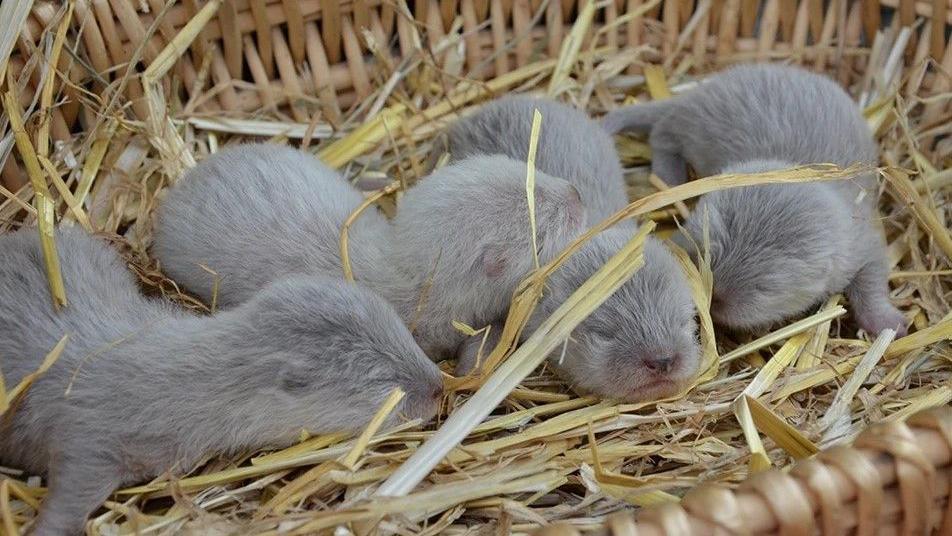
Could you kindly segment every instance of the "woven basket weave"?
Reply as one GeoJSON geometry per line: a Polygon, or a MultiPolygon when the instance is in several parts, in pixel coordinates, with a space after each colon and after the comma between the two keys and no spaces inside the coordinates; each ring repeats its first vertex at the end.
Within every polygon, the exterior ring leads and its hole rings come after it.
{"type": "MultiPolygon", "coordinates": [[[[215,86],[219,91],[201,104],[208,111],[244,111],[291,103],[290,112],[295,120],[306,123],[317,110],[332,123],[340,117],[340,110],[369,95],[380,82],[375,64],[396,61],[423,40],[432,45],[448,32],[454,20],[461,19],[466,47],[464,66],[442,66],[472,79],[495,77],[543,56],[555,57],[581,3],[575,0],[439,0],[412,2],[406,14],[397,12],[402,2],[373,0],[227,0],[174,69],[188,98],[215,86]],[[396,39],[396,47],[379,46],[396,39]],[[513,38],[518,38],[514,47],[506,48],[513,38]]],[[[617,23],[621,15],[644,4],[647,0],[614,0],[599,13],[598,25],[611,28],[599,34],[600,43],[610,47],[654,45],[668,63],[681,52],[691,57],[694,68],[720,62],[793,55],[795,60],[820,70],[833,69],[844,83],[863,69],[862,51],[887,18],[895,25],[908,26],[920,15],[928,22],[915,28],[907,51],[906,64],[915,66],[929,55],[944,66],[952,65],[947,28],[952,22],[952,1],[871,0],[766,0],[664,0],[645,16],[617,23]]],[[[141,44],[141,62],[147,66],[203,4],[195,0],[175,2],[150,39],[143,42],[156,13],[164,9],[162,0],[141,0],[153,13],[144,14],[129,0],[77,0],[74,25],[82,28],[84,51],[98,75],[108,81],[120,75],[141,44]]],[[[35,50],[36,39],[57,13],[58,2],[38,1],[33,11],[11,66],[15,75],[35,50]]],[[[53,133],[63,139],[81,118],[79,108],[74,102],[54,112],[53,133]]],[[[79,84],[90,76],[74,63],[70,77],[79,84]]],[[[143,92],[134,80],[127,89],[133,100],[143,92]]],[[[144,103],[133,101],[137,114],[145,116],[144,103]]]]}
{"type": "MultiPolygon", "coordinates": [[[[703,485],[689,492],[681,502],[643,510],[636,519],[629,513],[618,513],[586,534],[625,536],[761,534],[928,534],[952,534],[952,502],[949,497],[952,480],[952,407],[918,413],[905,423],[892,423],[873,426],[860,435],[851,447],[835,447],[795,465],[789,473],[773,470],[752,476],[735,491],[715,485],[703,485]]],[[[538,531],[538,536],[576,536],[582,533],[571,525],[555,524],[538,531]]]]}
{"type": "MultiPolygon", "coordinates": [[[[466,52],[460,57],[445,51],[431,59],[447,73],[465,78],[490,79],[545,58],[555,58],[583,2],[572,0],[433,0],[414,2],[383,0],[236,0],[222,2],[213,18],[163,81],[165,93],[207,114],[223,117],[272,107],[302,125],[322,121],[336,126],[348,110],[388,82],[383,65],[396,65],[421,43],[435,47],[461,23],[466,52]]],[[[759,475],[736,492],[703,486],[678,505],[646,511],[638,524],[627,513],[594,528],[604,534],[828,534],[834,507],[847,506],[848,525],[862,534],[883,533],[917,534],[929,523],[941,534],[952,534],[949,493],[952,446],[952,415],[946,410],[914,416],[907,425],[893,424],[874,429],[856,440],[856,449],[829,450],[786,475],[778,471],[759,475]],[[878,503],[888,511],[894,524],[878,528],[862,522],[865,511],[878,503]]],[[[650,2],[646,0],[616,0],[601,7],[588,37],[604,48],[643,47],[644,60],[682,69],[706,70],[735,61],[781,57],[833,75],[847,85],[862,78],[875,33],[884,26],[910,27],[911,37],[901,64],[917,86],[935,95],[952,90],[949,79],[925,68],[929,58],[947,73],[952,72],[952,1],[864,0],[662,0],[643,17],[627,18],[625,13],[650,2]]],[[[52,110],[51,137],[64,140],[86,130],[95,119],[72,96],[80,86],[94,92],[121,78],[135,58],[134,72],[146,68],[205,3],[198,0],[174,1],[153,32],[154,15],[167,7],[163,0],[76,0],[72,26],[81,36],[81,49],[72,53],[89,64],[60,60],[72,83],[63,87],[67,103],[52,110]]],[[[10,72],[17,78],[41,45],[40,32],[55,24],[60,2],[36,1],[10,60],[10,72]]],[[[149,115],[140,81],[132,77],[125,88],[134,116],[144,120],[149,115]]],[[[1,175],[6,188],[15,192],[28,181],[17,160],[9,157],[1,175]]],[[[923,116],[925,123],[947,116],[947,102],[927,103],[923,116]]],[[[34,75],[20,95],[24,108],[39,94],[40,77],[34,75]]],[[[575,534],[577,529],[553,525],[544,534],[575,534]]]]}

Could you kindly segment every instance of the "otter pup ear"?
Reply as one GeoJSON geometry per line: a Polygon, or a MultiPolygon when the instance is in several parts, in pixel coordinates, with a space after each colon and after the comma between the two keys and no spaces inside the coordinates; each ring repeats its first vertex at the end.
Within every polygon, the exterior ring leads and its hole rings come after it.
{"type": "Polygon", "coordinates": [[[315,378],[320,378],[322,372],[317,363],[301,357],[284,354],[280,360],[273,363],[271,370],[277,369],[277,388],[281,391],[295,396],[314,390],[315,378]]]}
{"type": "Polygon", "coordinates": [[[490,278],[497,278],[503,275],[508,267],[510,262],[508,248],[500,245],[489,245],[484,248],[477,264],[477,269],[481,270],[483,274],[490,278]]]}

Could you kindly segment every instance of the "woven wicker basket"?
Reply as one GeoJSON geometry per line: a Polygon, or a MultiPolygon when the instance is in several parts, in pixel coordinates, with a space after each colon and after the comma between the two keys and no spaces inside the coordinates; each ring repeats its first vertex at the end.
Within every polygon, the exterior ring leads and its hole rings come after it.
{"type": "MultiPolygon", "coordinates": [[[[310,139],[318,124],[331,126],[325,138],[350,129],[345,121],[372,120],[380,106],[367,106],[384,86],[392,95],[405,85],[419,87],[442,82],[420,68],[409,78],[393,77],[394,68],[422,46],[433,51],[428,56],[444,78],[500,81],[513,72],[513,78],[484,88],[484,93],[507,90],[543,73],[519,69],[546,64],[549,71],[585,2],[573,0],[426,0],[414,2],[383,0],[179,0],[75,0],[67,50],[58,56],[63,74],[51,87],[64,103],[49,109],[52,140],[73,140],[91,132],[101,121],[83,102],[121,81],[122,95],[108,95],[130,105],[126,120],[148,124],[156,119],[140,77],[127,77],[167,60],[168,46],[191,20],[207,15],[211,18],[158,82],[161,96],[172,108],[189,110],[207,118],[242,117],[263,109],[296,128],[292,137],[310,139]],[[460,31],[464,46],[444,46],[443,37],[460,31]]],[[[663,64],[669,72],[705,72],[731,62],[781,58],[829,73],[846,85],[862,85],[870,75],[866,67],[877,53],[875,36],[881,28],[907,29],[908,44],[891,65],[902,72],[910,94],[926,100],[920,123],[939,129],[920,150],[927,154],[948,132],[941,127],[950,114],[948,99],[927,100],[952,91],[951,1],[873,0],[660,0],[641,17],[625,15],[652,2],[645,0],[615,0],[601,3],[581,49],[629,49],[641,59],[624,71],[629,80],[640,80],[644,63],[663,64]]],[[[948,410],[914,416],[907,425],[893,424],[875,429],[856,440],[856,450],[831,450],[787,473],[763,473],[734,492],[703,486],[678,505],[648,510],[637,525],[627,514],[585,527],[552,526],[544,534],[572,534],[583,528],[606,534],[829,534],[835,507],[847,507],[848,526],[863,534],[919,534],[929,525],[935,533],[952,534],[949,487],[952,458],[952,417],[948,410]],[[864,515],[879,504],[888,510],[893,525],[874,527],[863,523],[864,515]]],[[[33,61],[48,47],[63,15],[60,2],[35,1],[11,52],[0,50],[13,78],[20,81],[20,104],[25,111],[41,100],[45,77],[33,61]]],[[[6,158],[1,177],[4,188],[15,193],[29,183],[26,167],[14,157],[6,158]]],[[[381,140],[380,135],[341,159],[348,161],[381,140]]],[[[125,151],[111,162],[121,169],[123,159],[140,153],[125,151]]],[[[406,102],[407,109],[432,108],[432,103],[406,102]]],[[[161,154],[176,147],[156,147],[161,154]]]]}
{"type": "MultiPolygon", "coordinates": [[[[483,79],[501,75],[545,56],[556,57],[582,1],[566,0],[435,0],[406,3],[383,0],[226,0],[174,69],[186,98],[206,94],[201,109],[223,113],[291,104],[290,112],[295,121],[307,123],[318,112],[331,124],[340,118],[341,109],[369,97],[380,80],[380,62],[397,62],[424,41],[432,46],[449,32],[455,20],[462,20],[465,64],[442,67],[468,78],[483,79]],[[207,98],[210,85],[218,90],[207,98]],[[396,39],[396,47],[382,46],[396,39]]],[[[642,0],[608,1],[589,37],[602,25],[610,28],[598,35],[599,43],[612,48],[650,46],[662,54],[645,60],[700,69],[734,61],[788,56],[819,71],[830,70],[845,84],[863,73],[865,55],[883,22],[914,29],[903,62],[914,67],[929,56],[947,68],[952,64],[947,28],[952,22],[952,4],[946,0],[821,1],[817,0],[662,0],[644,16],[617,23],[620,16],[649,2],[642,0]]],[[[82,52],[103,82],[117,79],[133,56],[147,66],[204,4],[194,0],[175,1],[152,33],[149,28],[166,3],[159,0],[77,0],[74,25],[82,29],[82,52]]],[[[55,20],[59,2],[37,0],[10,64],[15,76],[36,52],[38,35],[55,20]]],[[[52,133],[61,140],[86,123],[75,98],[67,106],[53,110],[52,133]]],[[[76,84],[90,79],[90,73],[63,54],[62,65],[71,65],[70,78],[76,84]]],[[[127,84],[137,114],[144,119],[146,111],[138,81],[127,84]]],[[[22,96],[25,104],[36,92],[37,75],[22,96]]],[[[937,93],[947,89],[947,77],[934,89],[937,93]]]]}
{"type": "MultiPolygon", "coordinates": [[[[758,474],[745,481],[736,492],[717,485],[703,485],[689,492],[678,505],[671,503],[640,511],[637,520],[630,513],[618,513],[604,523],[583,532],[608,536],[627,536],[760,534],[927,534],[952,534],[952,503],[949,499],[949,487],[952,483],[952,407],[913,415],[906,423],[893,423],[874,426],[864,432],[851,447],[835,447],[797,464],[787,473],[777,470],[758,474]]],[[[581,532],[567,524],[556,524],[538,531],[539,536],[578,536],[581,532]]]]}

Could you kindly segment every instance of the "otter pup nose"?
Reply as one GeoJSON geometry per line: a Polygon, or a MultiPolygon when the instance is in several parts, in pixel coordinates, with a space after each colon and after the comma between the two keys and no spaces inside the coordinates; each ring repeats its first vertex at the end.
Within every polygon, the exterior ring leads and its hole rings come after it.
{"type": "Polygon", "coordinates": [[[642,360],[646,369],[657,375],[667,374],[679,367],[682,357],[677,353],[658,353],[646,357],[642,360]]]}
{"type": "Polygon", "coordinates": [[[568,187],[569,188],[569,192],[570,206],[574,208],[578,207],[580,209],[582,202],[580,193],[576,186],[570,184],[568,187]]]}
{"type": "Polygon", "coordinates": [[[440,409],[444,393],[443,381],[440,374],[427,375],[424,381],[413,384],[404,384],[403,387],[406,393],[401,410],[403,417],[407,419],[414,419],[418,418],[425,422],[429,421],[437,415],[440,409]]]}

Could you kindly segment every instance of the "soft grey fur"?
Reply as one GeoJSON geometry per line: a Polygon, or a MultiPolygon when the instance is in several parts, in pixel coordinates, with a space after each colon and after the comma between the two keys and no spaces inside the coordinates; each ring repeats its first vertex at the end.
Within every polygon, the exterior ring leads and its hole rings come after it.
{"type": "Polygon", "coordinates": [[[603,128],[613,133],[625,130],[648,132],[652,153],[652,171],[672,186],[686,181],[686,161],[701,177],[717,174],[727,166],[754,160],[776,160],[800,164],[832,163],[844,166],[856,163],[876,163],[877,149],[859,109],[844,90],[828,78],[794,67],[764,64],[753,64],[734,67],[710,76],[694,89],[670,99],[625,107],[607,114],[602,120],[603,128]]]}
{"type": "MultiPolygon", "coordinates": [[[[550,99],[521,96],[506,96],[488,103],[470,116],[458,120],[446,130],[446,146],[453,161],[479,154],[504,154],[520,161],[527,159],[534,108],[543,115],[536,157],[536,167],[543,172],[566,179],[577,188],[588,211],[591,224],[602,221],[625,207],[628,203],[621,165],[612,138],[583,112],[550,99]]],[[[627,220],[620,225],[630,226],[627,220]]]]}
{"type": "MultiPolygon", "coordinates": [[[[646,266],[578,327],[563,356],[560,348],[552,357],[553,363],[577,389],[619,399],[639,400],[674,392],[697,371],[699,360],[694,304],[681,271],[668,251],[652,238],[646,247],[646,266]]],[[[506,96],[489,103],[470,116],[457,121],[446,132],[446,147],[453,161],[473,155],[499,153],[526,160],[534,108],[543,115],[535,165],[542,171],[565,179],[578,188],[592,223],[607,218],[628,205],[622,171],[612,138],[582,112],[552,100],[522,96],[506,96]]],[[[530,333],[630,238],[632,224],[628,219],[614,229],[600,233],[550,277],[547,291],[525,331],[530,333]]],[[[501,319],[495,320],[485,345],[480,337],[471,338],[461,347],[457,371],[462,374],[474,368],[481,344],[485,355],[495,345],[502,330],[501,319]]]]}
{"type": "Polygon", "coordinates": [[[145,298],[116,252],[99,240],[75,230],[59,229],[56,237],[69,306],[57,314],[51,307],[36,229],[0,236],[0,365],[8,386],[37,369],[43,358],[64,334],[70,335],[62,356],[0,420],[0,463],[49,475],[49,489],[34,535],[80,534],[85,518],[119,486],[154,477],[166,471],[185,472],[211,455],[292,444],[303,429],[316,433],[359,429],[369,420],[392,389],[399,386],[408,393],[400,411],[407,417],[428,419],[435,413],[442,384],[439,370],[423,354],[391,307],[377,296],[350,283],[319,277],[288,279],[265,288],[246,304],[212,317],[195,317],[176,310],[168,303],[145,298]]]}
{"type": "MultiPolygon", "coordinates": [[[[368,283],[397,304],[397,309],[405,311],[420,344],[434,358],[453,357],[465,336],[451,326],[450,320],[458,320],[472,326],[484,325],[505,314],[518,284],[534,267],[525,185],[526,164],[501,155],[472,157],[441,168],[409,190],[398,207],[384,264],[391,269],[376,272],[367,267],[368,283]],[[408,281],[411,291],[397,294],[391,290],[408,281]],[[418,313],[420,294],[427,288],[423,311],[418,313]]],[[[539,262],[544,264],[553,258],[587,227],[586,211],[575,188],[565,181],[539,172],[536,176],[535,194],[537,239],[539,262]]]]}
{"type": "MultiPolygon", "coordinates": [[[[343,277],[339,249],[339,235],[345,220],[364,199],[363,195],[320,161],[303,152],[279,145],[249,144],[225,149],[203,160],[173,187],[159,206],[152,251],[164,272],[210,303],[216,277],[202,266],[209,268],[219,277],[218,304],[225,308],[246,301],[267,283],[288,275],[317,273],[335,277],[343,277]]],[[[387,222],[376,210],[368,210],[351,226],[351,248],[358,255],[372,259],[377,252],[376,237],[386,233],[387,222]]]]}
{"type": "MultiPolygon", "coordinates": [[[[872,334],[889,327],[905,333],[905,318],[889,303],[885,243],[876,221],[876,181],[871,174],[846,182],[748,187],[704,195],[686,226],[690,235],[699,243],[704,213],[710,218],[714,296],[712,315],[723,325],[746,329],[760,328],[800,313],[830,294],[846,290],[859,325],[872,334]]],[[[710,77],[696,89],[668,100],[624,108],[606,115],[602,124],[610,133],[628,129],[650,132],[652,170],[671,185],[686,181],[686,162],[702,176],[726,172],[759,172],[812,163],[876,164],[877,148],[857,106],[839,86],[827,78],[794,67],[760,64],[736,67],[710,77]]]]}
{"type": "MultiPolygon", "coordinates": [[[[357,280],[390,300],[429,357],[440,359],[454,355],[464,336],[451,325],[453,320],[480,326],[504,314],[517,284],[534,267],[525,186],[526,164],[497,155],[473,157],[442,168],[407,191],[391,224],[369,208],[350,230],[351,263],[357,280]]],[[[316,159],[290,148],[270,145],[248,145],[224,150],[202,162],[171,190],[158,215],[154,253],[169,276],[208,299],[212,280],[198,265],[203,263],[222,275],[219,301],[226,306],[241,302],[265,282],[297,273],[318,273],[342,278],[338,236],[345,219],[364,200],[359,192],[316,159]]],[[[539,172],[536,177],[537,236],[541,263],[553,257],[586,227],[586,215],[577,191],[567,182],[539,172]]]]}
{"type": "MultiPolygon", "coordinates": [[[[649,238],[645,244],[643,267],[577,327],[564,351],[558,348],[550,357],[550,362],[579,390],[617,399],[635,401],[675,394],[698,372],[700,359],[695,306],[686,280],[680,267],[670,252],[657,239],[649,238]]],[[[526,328],[526,333],[531,333],[585,281],[631,238],[631,232],[623,229],[609,229],[595,236],[550,276],[545,293],[526,328]]],[[[481,338],[473,337],[464,345],[458,372],[467,372],[474,366],[481,338]]],[[[484,356],[498,340],[501,326],[496,324],[484,349],[484,356]]]]}

